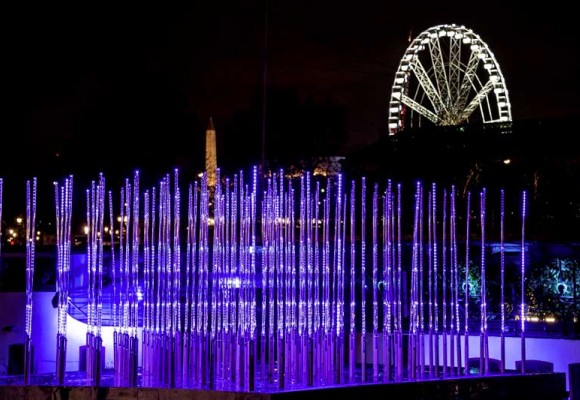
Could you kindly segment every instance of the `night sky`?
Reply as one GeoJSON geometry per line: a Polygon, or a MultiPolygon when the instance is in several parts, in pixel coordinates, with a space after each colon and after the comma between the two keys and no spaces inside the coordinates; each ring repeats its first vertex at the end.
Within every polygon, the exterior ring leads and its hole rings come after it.
{"type": "Polygon", "coordinates": [[[527,3],[524,8],[505,2],[418,2],[301,0],[285,1],[262,0],[236,1],[196,1],[180,6],[143,2],[132,5],[95,3],[9,6],[4,12],[2,95],[4,99],[2,126],[4,144],[0,175],[12,172],[16,161],[29,174],[45,171],[48,164],[60,173],[69,168],[91,171],[123,165],[140,166],[156,160],[193,169],[203,165],[204,132],[211,116],[217,131],[219,164],[259,162],[264,55],[267,47],[268,100],[276,103],[266,109],[271,122],[266,129],[267,143],[286,142],[306,125],[329,127],[324,140],[334,137],[333,150],[342,153],[370,144],[387,133],[388,102],[396,68],[411,38],[434,25],[455,23],[474,30],[493,52],[503,72],[510,95],[513,119],[580,116],[580,70],[576,12],[563,2],[527,3]],[[265,3],[268,2],[267,46],[264,46],[265,3]]]}

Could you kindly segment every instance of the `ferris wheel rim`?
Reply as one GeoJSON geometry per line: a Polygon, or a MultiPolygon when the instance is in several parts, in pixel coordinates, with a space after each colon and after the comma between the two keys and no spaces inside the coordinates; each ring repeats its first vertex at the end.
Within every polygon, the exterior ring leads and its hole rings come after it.
{"type": "Polygon", "coordinates": [[[499,122],[511,122],[512,118],[508,91],[503,74],[494,54],[478,34],[462,25],[450,24],[441,24],[426,29],[411,41],[398,65],[391,91],[389,106],[388,127],[390,136],[405,129],[405,117],[408,110],[416,114],[415,118],[422,119],[436,125],[460,125],[468,119],[476,109],[480,110],[482,122],[486,123],[499,122]],[[409,96],[410,80],[416,81],[416,88],[424,96],[417,102],[418,93],[413,97],[409,96]],[[441,48],[441,38],[448,38],[450,50],[445,54],[441,48]],[[425,69],[419,57],[427,57],[430,62],[429,69],[425,69]],[[462,56],[461,51],[464,47],[468,49],[468,57],[462,56]],[[487,80],[482,80],[478,74],[484,76],[487,71],[487,80]],[[423,56],[425,49],[430,56],[423,56]],[[459,57],[468,58],[467,63],[459,57]],[[444,59],[446,55],[453,60],[444,59]]]}

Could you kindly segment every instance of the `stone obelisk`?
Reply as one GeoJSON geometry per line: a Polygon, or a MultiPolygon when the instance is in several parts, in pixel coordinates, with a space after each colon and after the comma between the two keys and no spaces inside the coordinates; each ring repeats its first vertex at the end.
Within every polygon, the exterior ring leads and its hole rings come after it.
{"type": "Polygon", "coordinates": [[[208,188],[214,189],[216,185],[217,175],[217,162],[216,139],[216,132],[214,126],[212,117],[210,117],[208,125],[206,132],[206,139],[205,162],[205,167],[207,175],[207,180],[208,188]]]}

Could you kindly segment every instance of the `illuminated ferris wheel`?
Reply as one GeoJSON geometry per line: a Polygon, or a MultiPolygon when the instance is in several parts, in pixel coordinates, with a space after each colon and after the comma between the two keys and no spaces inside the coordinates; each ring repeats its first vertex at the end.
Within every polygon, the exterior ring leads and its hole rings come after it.
{"type": "Polygon", "coordinates": [[[419,128],[429,126],[452,126],[477,123],[507,122],[512,120],[508,91],[499,64],[485,42],[471,30],[464,27],[453,24],[435,26],[424,31],[411,41],[400,62],[396,72],[389,105],[388,129],[391,135],[408,128],[419,128]]]}

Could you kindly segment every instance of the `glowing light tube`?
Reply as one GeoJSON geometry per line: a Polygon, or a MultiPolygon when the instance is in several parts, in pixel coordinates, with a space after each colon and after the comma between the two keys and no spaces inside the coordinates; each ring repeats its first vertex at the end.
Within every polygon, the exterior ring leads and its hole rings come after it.
{"type": "Polygon", "coordinates": [[[470,232],[471,204],[470,206],[471,198],[471,192],[468,191],[466,201],[466,223],[465,246],[465,277],[464,282],[465,300],[464,311],[465,309],[464,322],[464,349],[465,358],[464,363],[465,367],[464,371],[467,376],[469,372],[469,302],[470,282],[469,275],[470,249],[469,244],[470,232]]]}
{"type": "Polygon", "coordinates": [[[70,175],[61,186],[56,182],[54,183],[55,191],[57,238],[57,288],[58,296],[57,349],[56,376],[59,384],[64,384],[66,366],[67,334],[67,320],[68,308],[70,261],[70,250],[71,246],[70,239],[72,207],[73,179],[70,175]]]}
{"type": "Polygon", "coordinates": [[[32,298],[34,285],[33,276],[34,278],[35,262],[36,204],[37,180],[35,176],[32,181],[28,180],[26,182],[26,275],[26,311],[25,330],[26,334],[24,368],[24,380],[27,385],[30,383],[30,377],[32,370],[32,314],[33,300],[32,298]]]}
{"type": "Polygon", "coordinates": [[[521,283],[521,304],[520,308],[521,338],[521,373],[525,372],[526,351],[525,330],[526,309],[525,296],[525,277],[526,257],[525,234],[525,224],[527,216],[527,195],[526,191],[522,191],[521,208],[521,283]]]}
{"type": "Polygon", "coordinates": [[[505,215],[504,202],[504,190],[501,188],[500,195],[500,369],[503,374],[505,371],[505,301],[505,257],[504,234],[504,219],[505,215]]]}

